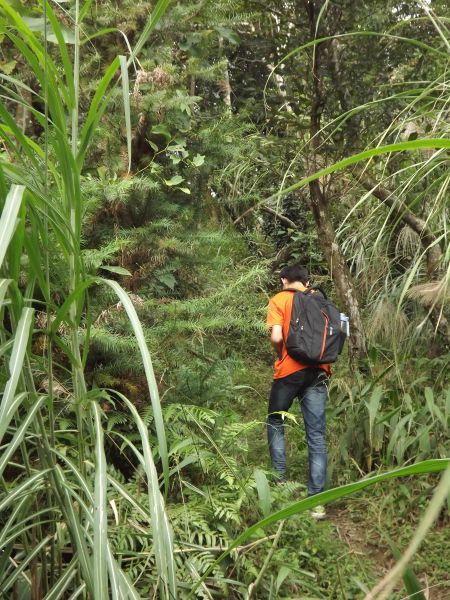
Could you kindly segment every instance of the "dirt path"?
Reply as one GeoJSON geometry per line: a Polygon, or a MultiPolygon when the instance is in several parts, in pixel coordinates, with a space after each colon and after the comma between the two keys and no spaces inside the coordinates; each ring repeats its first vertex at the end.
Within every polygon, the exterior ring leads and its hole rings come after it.
{"type": "MultiPolygon", "coordinates": [[[[370,570],[377,580],[381,579],[395,563],[391,550],[376,533],[374,528],[370,527],[363,521],[356,521],[350,512],[342,505],[330,506],[327,512],[331,521],[334,525],[339,538],[348,547],[348,551],[360,559],[362,574],[370,570]]],[[[426,575],[416,573],[423,586],[425,600],[450,600],[450,589],[439,585],[429,586],[426,575]]],[[[397,591],[398,597],[404,600],[409,597],[404,587],[398,586],[397,591]]]]}

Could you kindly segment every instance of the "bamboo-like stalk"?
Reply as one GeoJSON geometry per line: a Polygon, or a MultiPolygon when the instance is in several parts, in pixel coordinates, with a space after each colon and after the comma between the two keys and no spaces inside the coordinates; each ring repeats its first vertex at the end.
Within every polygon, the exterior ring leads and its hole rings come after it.
{"type": "MultiPolygon", "coordinates": [[[[49,443],[51,447],[55,447],[54,412],[54,406],[53,383],[54,376],[53,367],[53,345],[51,336],[46,334],[46,346],[44,349],[44,356],[46,360],[48,379],[48,387],[47,410],[49,417],[49,443]]],[[[49,150],[49,125],[48,102],[48,78],[46,75],[44,83],[44,162],[45,166],[44,183],[44,193],[47,197],[49,193],[49,176],[48,172],[49,150]]],[[[56,527],[53,525],[50,545],[49,574],[48,586],[46,585],[46,592],[54,586],[55,580],[56,554],[56,543],[55,539],[56,527]]],[[[45,0],[43,5],[44,23],[44,73],[47,74],[48,70],[48,32],[47,3],[45,0]]],[[[45,282],[47,289],[47,296],[51,298],[50,259],[48,250],[44,255],[45,282]]],[[[43,237],[42,242],[45,248],[49,248],[49,231],[48,208],[47,205],[44,210],[43,221],[43,237]]],[[[49,330],[49,325],[51,321],[51,307],[49,302],[46,306],[46,311],[47,333],[49,330]]],[[[51,507],[53,503],[54,494],[49,487],[48,494],[48,502],[51,507]]],[[[41,430],[46,430],[40,418],[41,430]]],[[[47,578],[43,577],[44,582],[47,584],[47,578]]],[[[54,522],[56,522],[56,514],[54,513],[54,522]]]]}

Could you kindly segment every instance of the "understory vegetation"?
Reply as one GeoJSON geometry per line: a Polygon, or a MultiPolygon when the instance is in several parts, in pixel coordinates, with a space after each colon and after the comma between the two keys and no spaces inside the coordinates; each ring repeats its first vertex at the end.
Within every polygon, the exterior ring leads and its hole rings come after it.
{"type": "Polygon", "coordinates": [[[24,600],[175,598],[274,599],[449,598],[450,492],[449,475],[450,407],[449,82],[450,35],[447,3],[439,0],[350,2],[229,0],[189,2],[115,0],[0,0],[0,391],[0,597],[24,600]],[[351,335],[330,381],[328,408],[328,490],[315,500],[306,493],[307,449],[299,407],[286,416],[289,483],[275,487],[268,459],[265,422],[273,359],[265,324],[267,301],[279,288],[279,268],[294,262],[302,264],[350,318],[351,335]],[[315,502],[327,504],[328,520],[317,524],[308,515],[315,502]],[[406,550],[407,562],[397,574],[390,571],[406,550]]]}

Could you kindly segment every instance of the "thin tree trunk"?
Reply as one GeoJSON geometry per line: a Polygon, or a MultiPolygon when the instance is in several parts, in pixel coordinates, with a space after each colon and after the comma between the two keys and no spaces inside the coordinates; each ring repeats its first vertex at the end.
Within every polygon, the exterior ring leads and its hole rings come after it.
{"type": "Polygon", "coordinates": [[[32,97],[31,92],[25,89],[18,88],[17,90],[19,95],[23,98],[24,104],[18,104],[16,108],[15,118],[16,122],[21,129],[24,134],[26,134],[29,125],[30,119],[31,114],[29,108],[25,104],[26,103],[31,106],[32,102],[32,97]]]}
{"type": "Polygon", "coordinates": [[[221,36],[219,39],[219,46],[221,53],[223,53],[225,58],[227,62],[223,72],[223,78],[221,82],[221,86],[224,96],[224,102],[226,106],[229,113],[231,113],[232,106],[231,99],[231,91],[232,93],[231,86],[229,77],[228,64],[228,60],[226,56],[223,52],[224,46],[223,39],[221,36]]]}
{"type": "MultiPolygon", "coordinates": [[[[350,350],[352,358],[364,358],[366,354],[366,340],[358,301],[349,270],[346,263],[345,258],[337,241],[333,224],[331,219],[328,200],[325,189],[321,185],[320,181],[316,180],[309,184],[311,208],[316,225],[320,245],[328,264],[339,298],[348,314],[351,322],[351,329],[350,350]]],[[[318,161],[319,132],[321,127],[321,116],[325,101],[320,70],[323,48],[323,43],[314,47],[312,74],[312,101],[310,115],[311,160],[310,167],[313,172],[319,168],[318,161]]],[[[320,11],[320,6],[312,0],[305,0],[305,6],[308,16],[310,26],[311,38],[316,37],[316,8],[320,11]]]]}
{"type": "Polygon", "coordinates": [[[191,96],[195,96],[196,90],[196,80],[195,75],[191,75],[190,80],[190,94],[191,96]]]}
{"type": "MultiPolygon", "coordinates": [[[[281,98],[283,98],[285,102],[280,108],[279,110],[285,108],[288,113],[294,113],[293,109],[287,98],[287,94],[284,79],[276,70],[273,74],[274,81],[278,92],[281,98]]],[[[274,64],[268,64],[267,66],[271,73],[274,68],[274,64]]]]}

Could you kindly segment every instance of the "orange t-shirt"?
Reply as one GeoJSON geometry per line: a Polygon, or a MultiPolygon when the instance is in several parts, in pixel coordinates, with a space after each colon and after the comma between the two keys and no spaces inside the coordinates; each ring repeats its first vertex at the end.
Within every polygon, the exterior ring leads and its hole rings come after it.
{"type": "MultiPolygon", "coordinates": [[[[292,307],[294,292],[290,291],[282,291],[272,297],[269,303],[267,317],[267,325],[270,329],[274,325],[282,325],[283,340],[287,339],[291,317],[292,307]]],[[[285,343],[283,341],[281,357],[276,359],[274,367],[275,371],[274,375],[274,379],[283,378],[297,371],[315,366],[301,363],[289,356],[286,349],[285,343]]],[[[321,364],[316,366],[323,369],[330,375],[332,375],[329,364],[321,364]]]]}

